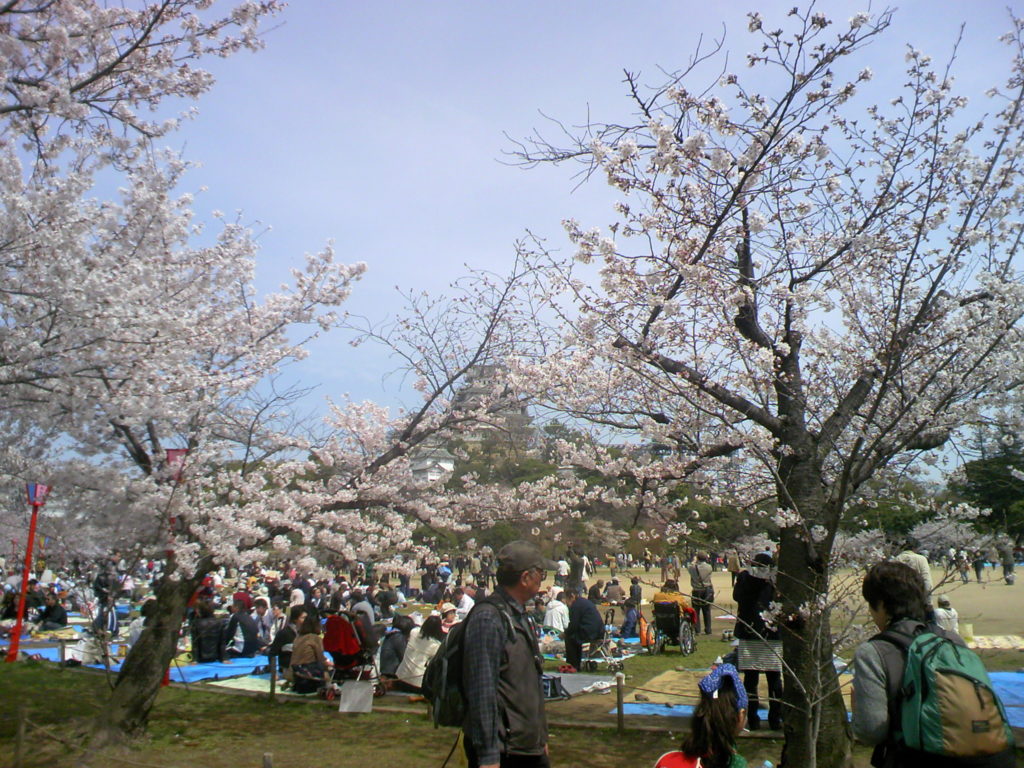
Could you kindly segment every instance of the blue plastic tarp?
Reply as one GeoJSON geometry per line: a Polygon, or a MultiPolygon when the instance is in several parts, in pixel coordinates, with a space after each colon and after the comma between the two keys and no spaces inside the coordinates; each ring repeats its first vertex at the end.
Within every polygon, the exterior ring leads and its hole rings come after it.
{"type": "MultiPolygon", "coordinates": [[[[989,676],[997,694],[1004,705],[1010,725],[1016,728],[1024,728],[1024,672],[990,672],[989,676]]],[[[686,705],[674,705],[670,707],[663,704],[639,702],[635,703],[624,703],[624,713],[628,715],[669,716],[692,716],[693,707],[686,705]]],[[[615,714],[617,710],[613,709],[608,714],[615,714]]]]}
{"type": "Polygon", "coordinates": [[[1003,703],[1007,713],[1007,719],[1013,727],[1024,728],[1024,673],[1018,672],[990,672],[989,675],[997,694],[1003,703]]]}
{"type": "MultiPolygon", "coordinates": [[[[682,717],[689,717],[693,715],[694,707],[690,705],[678,705],[668,706],[661,704],[647,702],[623,703],[624,714],[629,715],[636,715],[682,717]]],[[[608,714],[616,714],[618,710],[612,709],[608,714]]]]}
{"type": "MultiPolygon", "coordinates": [[[[193,682],[212,679],[220,679],[250,675],[269,666],[269,658],[263,655],[248,659],[235,659],[230,663],[172,664],[170,677],[172,681],[183,682],[193,682]]],[[[50,661],[59,661],[59,649],[55,647],[32,649],[31,653],[50,661]]],[[[119,671],[121,663],[111,658],[110,671],[119,671]]],[[[88,666],[103,669],[103,664],[93,664],[88,666]]],[[[117,645],[111,647],[111,652],[116,653],[117,645]]]]}
{"type": "Polygon", "coordinates": [[[253,674],[257,670],[268,667],[270,662],[267,656],[261,655],[252,658],[237,658],[229,662],[218,662],[198,664],[178,665],[172,664],[170,677],[172,681],[185,682],[194,682],[204,680],[229,678],[253,674]]]}

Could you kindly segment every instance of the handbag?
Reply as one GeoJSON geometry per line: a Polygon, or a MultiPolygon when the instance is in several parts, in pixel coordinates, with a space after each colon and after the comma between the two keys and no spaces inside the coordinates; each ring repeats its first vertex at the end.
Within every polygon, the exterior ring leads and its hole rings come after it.
{"type": "Polygon", "coordinates": [[[566,700],[571,697],[563,684],[560,676],[544,674],[541,676],[544,695],[545,700],[566,700]]]}
{"type": "Polygon", "coordinates": [[[371,713],[374,691],[374,685],[372,681],[366,680],[350,680],[342,684],[339,699],[339,712],[356,713],[371,713]]]}

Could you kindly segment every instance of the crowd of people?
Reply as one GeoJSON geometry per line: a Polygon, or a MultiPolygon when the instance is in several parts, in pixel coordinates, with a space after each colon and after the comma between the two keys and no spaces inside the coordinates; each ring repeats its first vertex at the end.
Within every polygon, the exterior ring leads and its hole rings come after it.
{"type": "MultiPolygon", "coordinates": [[[[735,747],[738,732],[760,728],[764,717],[772,730],[783,728],[782,646],[778,629],[766,619],[777,596],[776,562],[770,549],[745,561],[736,553],[693,552],[691,558],[617,555],[603,558],[611,568],[607,582],[595,578],[594,561],[570,543],[559,560],[546,559],[535,545],[520,540],[494,552],[425,559],[415,564],[416,585],[410,572],[376,573],[372,565],[348,562],[331,577],[318,577],[289,565],[210,571],[191,599],[182,631],[185,646],[196,663],[224,662],[267,654],[290,689],[299,694],[316,692],[361,661],[374,658],[387,688],[419,696],[428,665],[454,627],[464,622],[466,719],[465,746],[469,765],[548,765],[543,695],[538,683],[542,669],[540,639],[551,633],[564,642],[565,673],[580,670],[588,647],[608,636],[635,638],[643,634],[644,575],[661,566],[663,580],[649,603],[674,605],[696,633],[710,634],[715,570],[728,570],[735,604],[735,649],[702,680],[692,729],[679,750],[663,755],[656,768],[699,765],[738,768],[746,764],[735,747]],[[600,613],[602,604],[620,609],[622,624],[610,627],[600,613]],[[759,698],[760,676],[765,675],[768,702],[759,698]],[[550,571],[555,586],[544,588],[550,571]],[[679,586],[685,574],[689,592],[679,586]]],[[[66,573],[42,575],[29,581],[25,604],[31,629],[44,632],[66,629],[69,610],[89,616],[93,633],[132,645],[155,613],[153,594],[161,579],[160,562],[129,563],[116,553],[91,567],[77,563],[66,573]],[[123,627],[119,610],[126,601],[134,606],[133,619],[123,627]]],[[[959,615],[945,595],[932,605],[931,557],[909,538],[898,555],[869,569],[862,592],[881,636],[937,634],[959,644],[959,615]]],[[[881,761],[893,749],[892,690],[900,659],[886,643],[867,642],[855,654],[853,729],[859,740],[878,747],[881,761]]],[[[983,555],[983,568],[998,561],[1006,583],[1013,584],[1013,552],[985,552],[968,559],[974,566],[983,555]]],[[[14,616],[16,579],[6,579],[0,617],[8,623],[14,616]]],[[[963,573],[964,552],[952,550],[939,556],[947,568],[963,573]]]]}

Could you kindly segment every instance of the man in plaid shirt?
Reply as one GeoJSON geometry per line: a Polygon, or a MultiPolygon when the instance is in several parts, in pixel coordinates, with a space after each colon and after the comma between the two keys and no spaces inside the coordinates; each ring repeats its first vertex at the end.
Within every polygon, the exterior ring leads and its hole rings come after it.
{"type": "Polygon", "coordinates": [[[502,548],[497,555],[496,589],[494,594],[477,604],[466,619],[463,665],[463,688],[468,710],[464,727],[466,752],[470,768],[548,768],[547,731],[542,683],[542,659],[537,642],[536,628],[525,607],[540,590],[547,571],[557,567],[553,561],[543,558],[537,545],[524,541],[514,541],[502,548]]]}

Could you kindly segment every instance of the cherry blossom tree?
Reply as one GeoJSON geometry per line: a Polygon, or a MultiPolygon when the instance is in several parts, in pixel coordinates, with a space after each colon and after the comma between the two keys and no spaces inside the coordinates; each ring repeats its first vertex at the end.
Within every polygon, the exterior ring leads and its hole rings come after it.
{"type": "MultiPolygon", "coordinates": [[[[268,465],[268,457],[308,450],[308,442],[253,417],[247,401],[254,387],[289,361],[303,356],[306,339],[337,324],[335,311],[365,267],[336,264],[330,246],[307,258],[288,289],[260,299],[254,287],[255,245],[247,228],[223,218],[219,233],[207,233],[193,220],[191,196],[178,193],[186,163],[155,145],[181,118],[163,116],[176,102],[185,106],[209,89],[213,79],[197,65],[203,57],[259,48],[258,24],[280,6],[275,2],[244,2],[218,16],[208,1],[167,0],[126,7],[88,0],[34,4],[9,3],[1,8],[4,93],[0,100],[0,193],[4,236],[0,249],[0,384],[3,424],[10,438],[0,468],[9,479],[35,479],[48,463],[50,482],[63,482],[68,501],[101,507],[141,543],[156,542],[167,549],[167,576],[158,594],[158,615],[125,664],[101,723],[105,734],[132,732],[144,726],[162,672],[173,654],[184,606],[197,581],[218,555],[236,558],[252,537],[218,548],[227,533],[258,524],[216,525],[240,509],[238,487],[257,497],[283,485],[288,459],[274,459],[274,476],[245,484],[250,468],[268,465]],[[181,483],[167,465],[167,447],[190,447],[188,470],[205,469],[203,478],[181,483]],[[98,190],[122,183],[114,199],[102,199],[98,190]],[[239,425],[251,425],[240,443],[239,425]]],[[[103,516],[94,517],[89,527],[102,529],[103,516]]]]}
{"type": "Polygon", "coordinates": [[[650,91],[627,72],[631,117],[564,130],[564,144],[536,135],[514,148],[521,163],[580,163],[585,178],[599,174],[622,195],[615,222],[603,230],[565,222],[577,253],[567,260],[536,243],[524,252],[546,276],[536,287],[557,323],[536,325],[516,370],[552,408],[673,450],[657,457],[578,453],[571,461],[615,475],[631,473],[644,480],[651,511],[675,515],[668,489],[682,476],[704,493],[770,516],[781,529],[778,586],[785,663],[785,765],[840,766],[849,752],[849,732],[832,662],[829,597],[830,558],[840,523],[870,479],[883,469],[909,469],[1011,397],[1021,373],[1021,223],[1014,218],[1024,193],[1021,107],[1024,100],[1024,24],[1012,18],[1006,82],[988,93],[985,106],[975,111],[953,88],[955,57],[943,67],[915,48],[906,49],[906,86],[877,105],[861,51],[890,25],[889,11],[834,23],[818,11],[796,9],[781,23],[750,14],[749,31],[757,42],[747,61],[757,76],[758,89],[724,67],[707,87],[700,74],[720,65],[724,47],[694,57],[688,67],[650,91]]]}
{"type": "Polygon", "coordinates": [[[447,440],[469,424],[501,429],[500,414],[514,395],[501,383],[464,404],[455,397],[474,367],[507,357],[513,324],[507,301],[524,272],[503,280],[482,274],[445,301],[412,295],[408,315],[388,326],[373,326],[335,313],[365,266],[337,264],[330,246],[307,258],[286,289],[262,298],[254,290],[255,244],[248,228],[220,216],[220,231],[210,234],[194,222],[192,196],[179,193],[188,164],[155,145],[181,118],[154,118],[177,99],[187,104],[209,89],[212,78],[197,66],[202,57],[259,47],[258,22],[278,9],[277,2],[246,2],[218,17],[207,0],[166,0],[131,9],[85,0],[70,0],[30,7],[3,6],[5,103],[0,108],[0,209],[5,237],[0,246],[0,385],[3,423],[11,439],[0,460],[7,480],[37,479],[42,466],[65,496],[65,517],[89,531],[92,546],[110,545],[114,528],[145,552],[163,551],[166,563],[155,614],[128,655],[97,725],[96,745],[142,732],[173,653],[187,602],[210,567],[288,556],[311,568],[322,556],[393,558],[413,547],[412,533],[418,526],[463,527],[538,508],[545,486],[511,504],[509,489],[481,491],[469,476],[461,493],[418,481],[410,470],[410,454],[429,440],[447,440]],[[328,439],[293,427],[287,398],[266,397],[268,377],[304,354],[310,337],[340,325],[391,348],[418,401],[394,413],[368,402],[333,406],[328,439]],[[114,178],[122,184],[114,200],[98,195],[114,178]],[[170,462],[171,449],[189,449],[184,461],[170,462]]]}

